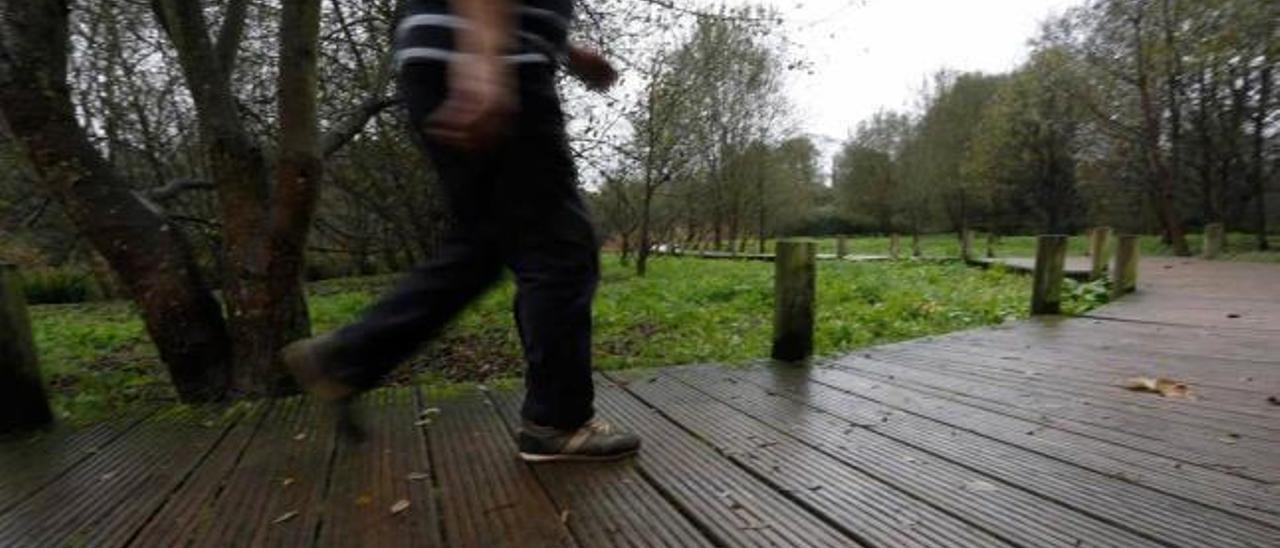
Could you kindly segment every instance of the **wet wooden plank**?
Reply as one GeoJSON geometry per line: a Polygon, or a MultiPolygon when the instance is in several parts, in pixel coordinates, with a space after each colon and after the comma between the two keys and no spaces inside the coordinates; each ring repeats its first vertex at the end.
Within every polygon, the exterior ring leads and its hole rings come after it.
{"type": "Polygon", "coordinates": [[[1238,433],[1230,425],[1218,428],[1180,423],[1174,413],[1168,416],[1114,405],[1100,406],[1086,399],[1049,393],[1022,386],[1007,386],[993,382],[922,370],[904,365],[860,357],[844,357],[831,363],[838,367],[905,387],[933,389],[945,392],[949,398],[976,406],[993,407],[1004,412],[1030,414],[1038,422],[1073,429],[1076,424],[1112,430],[1122,440],[1152,444],[1155,452],[1195,463],[1212,463],[1232,468],[1230,472],[1265,481],[1280,477],[1280,464],[1273,456],[1275,442],[1238,433]]]}
{"type": "MultiPolygon", "coordinates": [[[[925,451],[979,473],[995,490],[971,487],[968,499],[971,505],[985,505],[996,495],[1013,490],[1034,494],[1059,523],[1071,518],[1073,511],[1144,537],[1151,542],[1179,545],[1228,546],[1268,545],[1280,542],[1280,529],[1186,499],[1170,496],[988,438],[973,435],[952,426],[902,412],[804,378],[792,382],[763,370],[750,373],[753,383],[725,382],[723,372],[690,374],[710,395],[740,395],[729,403],[742,409],[767,410],[778,406],[778,395],[816,410],[846,420],[851,424],[925,451]]],[[[1106,543],[1132,545],[1113,536],[1106,543]]],[[[960,486],[973,484],[960,477],[960,486]]]]}
{"type": "Polygon", "coordinates": [[[393,388],[365,394],[356,404],[356,413],[367,429],[368,439],[361,443],[339,443],[333,461],[318,540],[318,546],[401,546],[411,539],[415,546],[443,546],[443,540],[437,504],[434,498],[434,473],[429,460],[425,434],[421,428],[416,390],[412,388],[393,388]],[[396,513],[391,509],[403,500],[410,506],[396,513]]]}
{"type": "Polygon", "coordinates": [[[38,491],[0,517],[0,545],[46,546],[63,545],[120,545],[127,541],[151,516],[218,442],[236,419],[208,418],[203,412],[182,408],[176,408],[155,414],[38,491]]]}
{"type": "Polygon", "coordinates": [[[518,460],[514,441],[489,401],[477,390],[460,394],[442,395],[425,393],[424,406],[440,409],[427,429],[433,469],[437,471],[446,543],[452,547],[541,547],[578,545],[564,524],[565,518],[525,464],[518,460]]]}
{"type": "Polygon", "coordinates": [[[298,545],[312,542],[322,513],[325,490],[336,438],[331,421],[326,420],[323,405],[298,396],[274,402],[258,430],[243,453],[230,476],[226,478],[221,495],[206,510],[208,518],[202,520],[192,538],[198,546],[259,545],[298,545]]]}
{"type": "Polygon", "coordinates": [[[935,421],[964,431],[1019,447],[1108,476],[1177,496],[1275,526],[1280,526],[1280,493],[1264,483],[1125,447],[1056,428],[992,412],[853,374],[847,371],[821,368],[809,371],[742,372],[741,377],[768,386],[778,378],[787,375],[805,376],[808,380],[830,386],[892,409],[935,421]]]}
{"type": "MultiPolygon", "coordinates": [[[[834,414],[819,412],[802,400],[784,397],[780,390],[768,391],[736,378],[728,371],[707,371],[704,376],[696,372],[670,371],[663,374],[674,375],[701,392],[831,455],[848,465],[879,479],[1010,543],[1026,546],[1064,546],[1089,545],[1145,546],[1157,544],[1150,539],[1096,519],[1026,491],[1005,478],[970,469],[875,432],[872,426],[880,423],[881,417],[852,421],[834,414]]],[[[807,381],[800,379],[794,387],[798,391],[806,390],[807,381]]]]}
{"type": "MultiPolygon", "coordinates": [[[[897,488],[870,472],[854,467],[763,422],[757,420],[667,375],[635,372],[625,384],[627,390],[699,438],[712,445],[723,455],[767,484],[828,521],[843,532],[870,546],[922,547],[927,546],[1004,546],[1012,544],[968,521],[929,504],[912,493],[897,488]]],[[[904,446],[900,448],[902,458],[929,459],[928,455],[904,446]]],[[[795,428],[814,419],[806,410],[799,410],[791,427],[795,428]]]]}
{"type": "MultiPolygon", "coordinates": [[[[616,462],[594,463],[549,463],[532,465],[531,469],[566,517],[569,529],[583,546],[616,547],[708,547],[714,545],[697,527],[640,474],[632,458],[616,462]]],[[[489,394],[512,433],[519,425],[519,405],[523,395],[515,391],[502,391],[489,394]]]]}
{"type": "Polygon", "coordinates": [[[643,475],[698,524],[720,546],[778,546],[801,547],[855,546],[859,543],[736,465],[612,383],[601,381],[597,383],[597,410],[603,417],[640,435],[644,445],[636,461],[643,475]]]}
{"type": "MultiPolygon", "coordinates": [[[[1103,410],[1119,410],[1138,416],[1149,417],[1167,424],[1181,424],[1214,432],[1225,430],[1271,442],[1280,450],[1280,409],[1259,408],[1239,411],[1226,401],[1221,407],[1202,403],[1199,395],[1183,398],[1168,398],[1126,389],[1128,376],[1097,375],[1096,380],[1088,380],[1073,369],[1074,361],[1067,359],[1058,367],[1039,369],[1022,360],[1011,361],[966,355],[950,349],[920,348],[888,353],[873,352],[866,354],[873,360],[887,363],[897,367],[909,367],[922,371],[938,373],[992,385],[1020,389],[1028,393],[1070,398],[1093,408],[1103,410]]],[[[1155,376],[1151,371],[1143,376],[1155,376]]]]}
{"type": "Polygon", "coordinates": [[[138,415],[109,421],[79,429],[61,426],[49,431],[26,436],[5,438],[0,444],[0,514],[25,501],[34,493],[49,483],[103,450],[111,443],[147,418],[151,413],[139,413],[138,415]]]}
{"type": "Polygon", "coordinates": [[[223,492],[223,483],[231,473],[260,427],[271,405],[269,401],[240,405],[239,410],[242,415],[220,442],[181,486],[174,492],[160,509],[137,534],[131,543],[140,546],[172,546],[187,545],[193,541],[195,532],[201,528],[210,526],[209,520],[214,516],[208,510],[223,492]]]}

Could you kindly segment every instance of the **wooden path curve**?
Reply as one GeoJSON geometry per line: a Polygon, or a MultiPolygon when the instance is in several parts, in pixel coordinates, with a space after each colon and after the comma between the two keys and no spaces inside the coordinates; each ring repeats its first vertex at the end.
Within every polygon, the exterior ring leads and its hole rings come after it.
{"type": "Polygon", "coordinates": [[[176,409],[0,446],[0,546],[710,546],[1280,546],[1280,281],[1280,266],[1153,259],[1143,261],[1139,293],[1084,317],[1040,319],[869,349],[807,368],[695,366],[600,375],[599,413],[645,436],[642,455],[624,463],[526,465],[515,459],[512,436],[519,396],[499,389],[440,393],[410,387],[375,392],[361,402],[374,434],[363,446],[340,442],[316,405],[298,397],[218,412],[176,409]],[[1126,377],[1161,375],[1189,383],[1191,398],[1169,398],[1124,390],[1126,377]]]}

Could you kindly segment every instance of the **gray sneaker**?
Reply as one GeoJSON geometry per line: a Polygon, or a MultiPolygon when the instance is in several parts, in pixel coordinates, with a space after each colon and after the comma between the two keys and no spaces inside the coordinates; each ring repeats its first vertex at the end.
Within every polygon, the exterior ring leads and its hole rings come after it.
{"type": "Polygon", "coordinates": [[[611,424],[599,419],[594,419],[575,430],[561,430],[525,422],[517,434],[520,459],[529,462],[569,461],[601,461],[618,459],[633,455],[640,449],[640,439],[635,434],[615,429],[611,424]]]}

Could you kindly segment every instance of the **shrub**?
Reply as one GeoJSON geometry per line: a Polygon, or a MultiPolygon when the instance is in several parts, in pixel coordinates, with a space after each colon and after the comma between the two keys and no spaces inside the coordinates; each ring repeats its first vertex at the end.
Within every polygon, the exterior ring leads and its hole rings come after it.
{"type": "Polygon", "coordinates": [[[97,299],[100,293],[92,274],[75,268],[64,267],[27,270],[22,272],[25,296],[29,304],[63,304],[80,303],[97,299]]]}

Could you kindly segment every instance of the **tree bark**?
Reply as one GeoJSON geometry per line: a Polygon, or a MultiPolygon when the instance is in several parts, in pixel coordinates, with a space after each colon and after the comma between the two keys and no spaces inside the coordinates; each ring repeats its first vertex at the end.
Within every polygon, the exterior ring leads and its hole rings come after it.
{"type": "Polygon", "coordinates": [[[183,235],[151,204],[139,197],[93,146],[76,118],[67,81],[68,1],[29,2],[21,0],[0,0],[0,112],[42,183],[58,198],[71,220],[120,276],[141,312],[150,335],[158,349],[181,399],[190,402],[218,400],[227,393],[230,369],[230,340],[216,301],[202,281],[183,235]]]}

